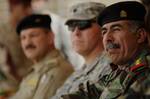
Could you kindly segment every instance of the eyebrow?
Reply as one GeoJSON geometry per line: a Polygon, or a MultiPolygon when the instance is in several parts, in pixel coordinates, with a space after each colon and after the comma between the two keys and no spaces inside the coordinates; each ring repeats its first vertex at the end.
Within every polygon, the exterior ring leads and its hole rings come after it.
{"type": "MultiPolygon", "coordinates": [[[[111,25],[110,29],[111,29],[115,27],[122,27],[122,25],[120,24],[115,24],[111,25]]],[[[102,27],[102,31],[105,30],[107,30],[106,27],[102,27]]]]}
{"type": "Polygon", "coordinates": [[[111,29],[115,27],[121,27],[122,29],[122,25],[120,24],[114,24],[109,28],[111,29]]]}

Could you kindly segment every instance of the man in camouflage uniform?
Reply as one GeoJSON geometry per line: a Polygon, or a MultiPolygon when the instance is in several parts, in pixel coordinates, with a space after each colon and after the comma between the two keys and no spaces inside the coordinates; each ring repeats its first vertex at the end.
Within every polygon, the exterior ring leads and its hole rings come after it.
{"type": "Polygon", "coordinates": [[[64,99],[68,99],[67,97],[79,99],[77,96],[81,94],[81,93],[85,94],[85,98],[86,96],[86,82],[92,83],[91,82],[97,82],[97,80],[103,76],[108,74],[111,70],[111,69],[109,66],[109,59],[106,57],[104,51],[103,53],[103,48],[101,34],[100,35],[101,30],[100,26],[97,24],[96,19],[98,15],[105,7],[105,5],[100,3],[92,2],[87,2],[85,3],[80,3],[73,6],[71,8],[69,12],[68,19],[66,22],[66,24],[71,32],[71,37],[73,49],[78,53],[83,56],[85,60],[85,64],[81,70],[75,72],[65,83],[57,92],[57,94],[51,99],[60,99],[61,95],[64,99]]]}
{"type": "Polygon", "coordinates": [[[21,41],[21,45],[25,54],[34,64],[30,73],[25,77],[21,83],[20,88],[16,94],[9,99],[48,99],[48,98],[53,96],[58,88],[63,84],[65,80],[73,71],[73,69],[70,63],[64,59],[60,53],[54,46],[54,36],[50,26],[51,22],[51,18],[47,15],[34,14],[24,18],[18,25],[17,28],[17,33],[19,34],[21,41]]]}
{"type": "Polygon", "coordinates": [[[102,27],[102,31],[104,48],[114,64],[118,65],[118,69],[110,74],[110,75],[106,77],[106,79],[99,81],[100,82],[95,85],[100,89],[102,89],[101,84],[105,86],[103,92],[102,90],[101,95],[99,99],[150,99],[150,66],[149,68],[150,62],[150,53],[148,47],[147,36],[147,32],[145,31],[144,22],[145,9],[143,5],[135,1],[126,1],[124,2],[120,2],[109,6],[102,12],[98,18],[98,22],[102,27]]]}

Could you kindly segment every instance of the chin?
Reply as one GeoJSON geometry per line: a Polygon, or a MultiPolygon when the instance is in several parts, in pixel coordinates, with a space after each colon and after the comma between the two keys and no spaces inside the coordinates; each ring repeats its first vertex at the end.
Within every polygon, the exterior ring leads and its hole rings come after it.
{"type": "Polygon", "coordinates": [[[28,59],[34,59],[35,57],[35,55],[26,55],[28,59]]]}
{"type": "Polygon", "coordinates": [[[121,62],[116,58],[118,57],[110,56],[111,61],[115,64],[117,65],[121,62]]]}

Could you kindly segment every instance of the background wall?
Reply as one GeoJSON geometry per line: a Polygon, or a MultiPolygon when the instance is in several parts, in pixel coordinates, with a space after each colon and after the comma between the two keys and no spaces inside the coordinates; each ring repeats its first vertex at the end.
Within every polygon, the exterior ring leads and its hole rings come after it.
{"type": "MultiPolygon", "coordinates": [[[[60,50],[66,54],[66,58],[74,65],[76,69],[79,69],[82,65],[84,62],[83,58],[78,55],[78,54],[74,52],[71,46],[71,43],[70,32],[64,24],[64,20],[65,20],[67,14],[66,14],[70,6],[71,6],[76,3],[81,2],[86,2],[91,1],[100,2],[106,4],[106,6],[107,6],[113,3],[121,1],[127,1],[125,0],[43,0],[47,2],[38,4],[32,3],[32,4],[34,8],[35,9],[39,11],[44,11],[46,13],[51,15],[52,19],[52,28],[55,34],[55,44],[57,48],[62,49],[60,50]],[[33,5],[35,4],[36,6],[33,5]]],[[[0,0],[0,24],[8,20],[9,13],[9,9],[8,5],[7,0],[0,0]]],[[[33,1],[37,1],[39,0],[35,0],[33,1]]]]}
{"type": "MultiPolygon", "coordinates": [[[[64,17],[66,16],[66,12],[70,5],[71,7],[71,5],[76,3],[79,2],[85,2],[90,1],[101,2],[107,5],[109,5],[116,2],[123,1],[128,1],[126,0],[48,0],[48,2],[46,8],[50,10],[52,12],[59,15],[64,17]]],[[[8,13],[8,7],[7,0],[0,0],[0,23],[6,20],[7,19],[9,14],[8,13]]],[[[138,1],[140,0],[135,0],[138,1]]]]}

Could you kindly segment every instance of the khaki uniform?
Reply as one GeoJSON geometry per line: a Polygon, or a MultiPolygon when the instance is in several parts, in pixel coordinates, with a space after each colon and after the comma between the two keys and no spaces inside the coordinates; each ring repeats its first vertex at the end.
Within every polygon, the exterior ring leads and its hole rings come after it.
{"type": "Polygon", "coordinates": [[[10,53],[12,59],[17,68],[18,71],[20,75],[24,75],[26,73],[22,73],[27,71],[22,70],[26,67],[27,69],[27,66],[31,65],[31,61],[30,63],[25,56],[22,50],[21,45],[19,40],[19,36],[17,34],[15,30],[16,29],[12,27],[10,23],[6,22],[8,23],[4,23],[0,25],[0,43],[1,43],[7,47],[10,53]]]}
{"type": "Polygon", "coordinates": [[[16,94],[12,97],[9,99],[48,99],[48,98],[53,96],[58,88],[63,84],[66,79],[73,71],[72,67],[71,66],[60,54],[57,50],[54,50],[48,54],[42,61],[37,64],[36,63],[33,67],[33,70],[28,76],[24,78],[20,86],[20,88],[16,94]]]}
{"type": "MultiPolygon", "coordinates": [[[[54,99],[60,99],[61,96],[65,94],[75,93],[75,92],[79,90],[79,86],[83,84],[85,88],[86,90],[86,87],[85,87],[87,82],[88,81],[97,82],[99,78],[100,78],[110,73],[111,71],[111,69],[109,65],[110,61],[105,55],[104,51],[103,53],[98,56],[93,63],[87,66],[85,64],[84,68],[81,69],[83,70],[78,71],[73,73],[70,78],[66,81],[64,85],[59,89],[54,97],[51,98],[54,99]]],[[[50,97],[49,99],[51,99],[50,97]]]]}

